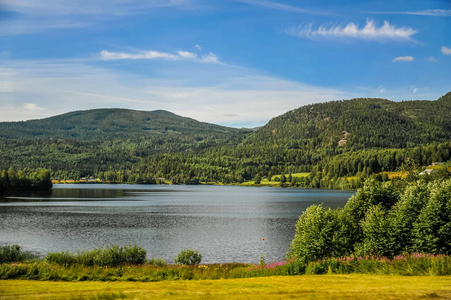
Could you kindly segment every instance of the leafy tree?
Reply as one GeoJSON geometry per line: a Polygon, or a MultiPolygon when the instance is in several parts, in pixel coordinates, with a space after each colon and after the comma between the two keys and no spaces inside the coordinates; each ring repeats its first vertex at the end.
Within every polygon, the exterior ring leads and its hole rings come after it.
{"type": "Polygon", "coordinates": [[[261,177],[259,173],[255,176],[254,180],[255,184],[260,184],[261,182],[261,177]]]}
{"type": "Polygon", "coordinates": [[[312,205],[302,214],[297,222],[295,236],[291,244],[288,256],[306,261],[318,260],[327,257],[338,257],[346,255],[379,255],[391,257],[406,252],[419,252],[435,254],[451,254],[451,179],[427,183],[419,181],[409,184],[405,192],[399,197],[394,197],[391,188],[387,185],[374,180],[368,180],[362,188],[348,202],[345,208],[333,210],[316,205],[312,205]]]}
{"type": "Polygon", "coordinates": [[[363,239],[362,243],[356,245],[357,250],[357,254],[364,255],[375,255],[392,257],[394,253],[394,247],[391,232],[390,220],[387,217],[386,211],[381,204],[370,206],[367,211],[364,218],[360,223],[363,234],[363,239]]]}
{"type": "Polygon", "coordinates": [[[440,181],[431,183],[428,186],[430,193],[430,197],[428,201],[422,209],[413,225],[413,249],[417,251],[431,253],[443,253],[447,254],[451,253],[451,180],[441,182],[440,181]]]}
{"type": "Polygon", "coordinates": [[[285,175],[282,171],[282,173],[280,177],[280,181],[281,183],[285,183],[287,180],[285,175]]]}
{"type": "Polygon", "coordinates": [[[198,252],[192,249],[185,249],[180,252],[175,260],[174,259],[175,264],[191,265],[195,265],[200,264],[202,257],[198,252]]]}
{"type": "Polygon", "coordinates": [[[325,208],[321,205],[311,205],[300,217],[296,225],[295,236],[290,246],[288,257],[300,259],[307,261],[311,261],[327,257],[348,255],[351,251],[349,240],[350,228],[347,223],[346,216],[342,210],[333,210],[329,208],[325,208]]]}

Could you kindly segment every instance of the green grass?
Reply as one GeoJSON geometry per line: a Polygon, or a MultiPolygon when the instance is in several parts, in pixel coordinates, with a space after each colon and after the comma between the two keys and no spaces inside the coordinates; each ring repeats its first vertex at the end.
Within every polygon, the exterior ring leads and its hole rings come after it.
{"type": "Polygon", "coordinates": [[[331,299],[432,299],[436,298],[447,299],[451,297],[451,257],[443,255],[416,254],[400,255],[392,259],[381,257],[349,257],[325,259],[305,264],[300,261],[286,261],[260,265],[236,264],[238,263],[189,266],[181,265],[124,265],[112,267],[104,266],[88,266],[81,264],[61,265],[38,260],[25,262],[7,263],[0,264],[0,299],[169,299],[275,299],[298,298],[331,299]]]}
{"type": "Polygon", "coordinates": [[[107,266],[76,264],[62,265],[45,261],[36,261],[4,264],[0,264],[0,279],[44,280],[73,281],[143,281],[203,280],[212,279],[223,279],[295,275],[314,274],[363,274],[405,276],[451,276],[451,257],[443,255],[432,255],[415,253],[410,255],[401,255],[391,259],[383,257],[355,257],[333,258],[307,263],[295,260],[278,262],[262,265],[254,265],[234,263],[190,266],[184,265],[152,265],[148,263],[143,265],[132,265],[128,264],[117,266],[107,266]]]}
{"type": "Polygon", "coordinates": [[[109,299],[284,299],[293,298],[316,299],[451,299],[451,277],[415,277],[360,275],[304,275],[302,276],[285,276],[258,278],[209,280],[193,281],[137,282],[65,282],[12,280],[0,281],[0,299],[8,300],[17,299],[109,299]]]}

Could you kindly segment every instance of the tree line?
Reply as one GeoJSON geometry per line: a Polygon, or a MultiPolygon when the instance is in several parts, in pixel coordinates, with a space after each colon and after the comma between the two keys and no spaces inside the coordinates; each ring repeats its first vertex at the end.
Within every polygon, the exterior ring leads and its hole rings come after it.
{"type": "Polygon", "coordinates": [[[34,172],[28,173],[28,174],[21,170],[16,171],[14,168],[11,167],[7,170],[5,169],[0,172],[0,194],[3,193],[13,191],[44,191],[52,189],[52,183],[50,173],[47,169],[41,169],[34,172]]]}

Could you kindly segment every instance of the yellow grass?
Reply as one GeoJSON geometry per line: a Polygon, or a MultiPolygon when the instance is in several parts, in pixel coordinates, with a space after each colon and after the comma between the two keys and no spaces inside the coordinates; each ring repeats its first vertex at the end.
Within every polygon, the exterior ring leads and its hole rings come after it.
{"type": "Polygon", "coordinates": [[[400,177],[404,178],[407,177],[407,172],[384,172],[380,173],[381,175],[386,174],[387,174],[390,179],[394,178],[395,177],[400,177]]]}
{"type": "Polygon", "coordinates": [[[451,277],[442,277],[430,276],[416,277],[357,275],[305,275],[301,276],[286,276],[240,279],[205,280],[191,281],[135,282],[59,282],[6,280],[0,281],[0,299],[147,299],[283,299],[292,298],[315,299],[451,299],[451,277]]]}
{"type": "Polygon", "coordinates": [[[304,172],[302,173],[293,173],[292,176],[295,177],[306,177],[310,175],[310,172],[304,172]]]}

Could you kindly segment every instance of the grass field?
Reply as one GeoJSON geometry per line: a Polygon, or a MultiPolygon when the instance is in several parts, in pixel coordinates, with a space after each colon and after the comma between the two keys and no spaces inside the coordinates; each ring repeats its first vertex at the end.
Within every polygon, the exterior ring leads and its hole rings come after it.
{"type": "Polygon", "coordinates": [[[282,299],[293,298],[316,299],[451,299],[451,276],[424,276],[420,277],[416,276],[407,277],[397,276],[349,275],[305,275],[301,276],[284,276],[257,278],[237,279],[205,280],[150,282],[63,282],[16,280],[0,280],[0,299],[127,299],[282,299]]]}

